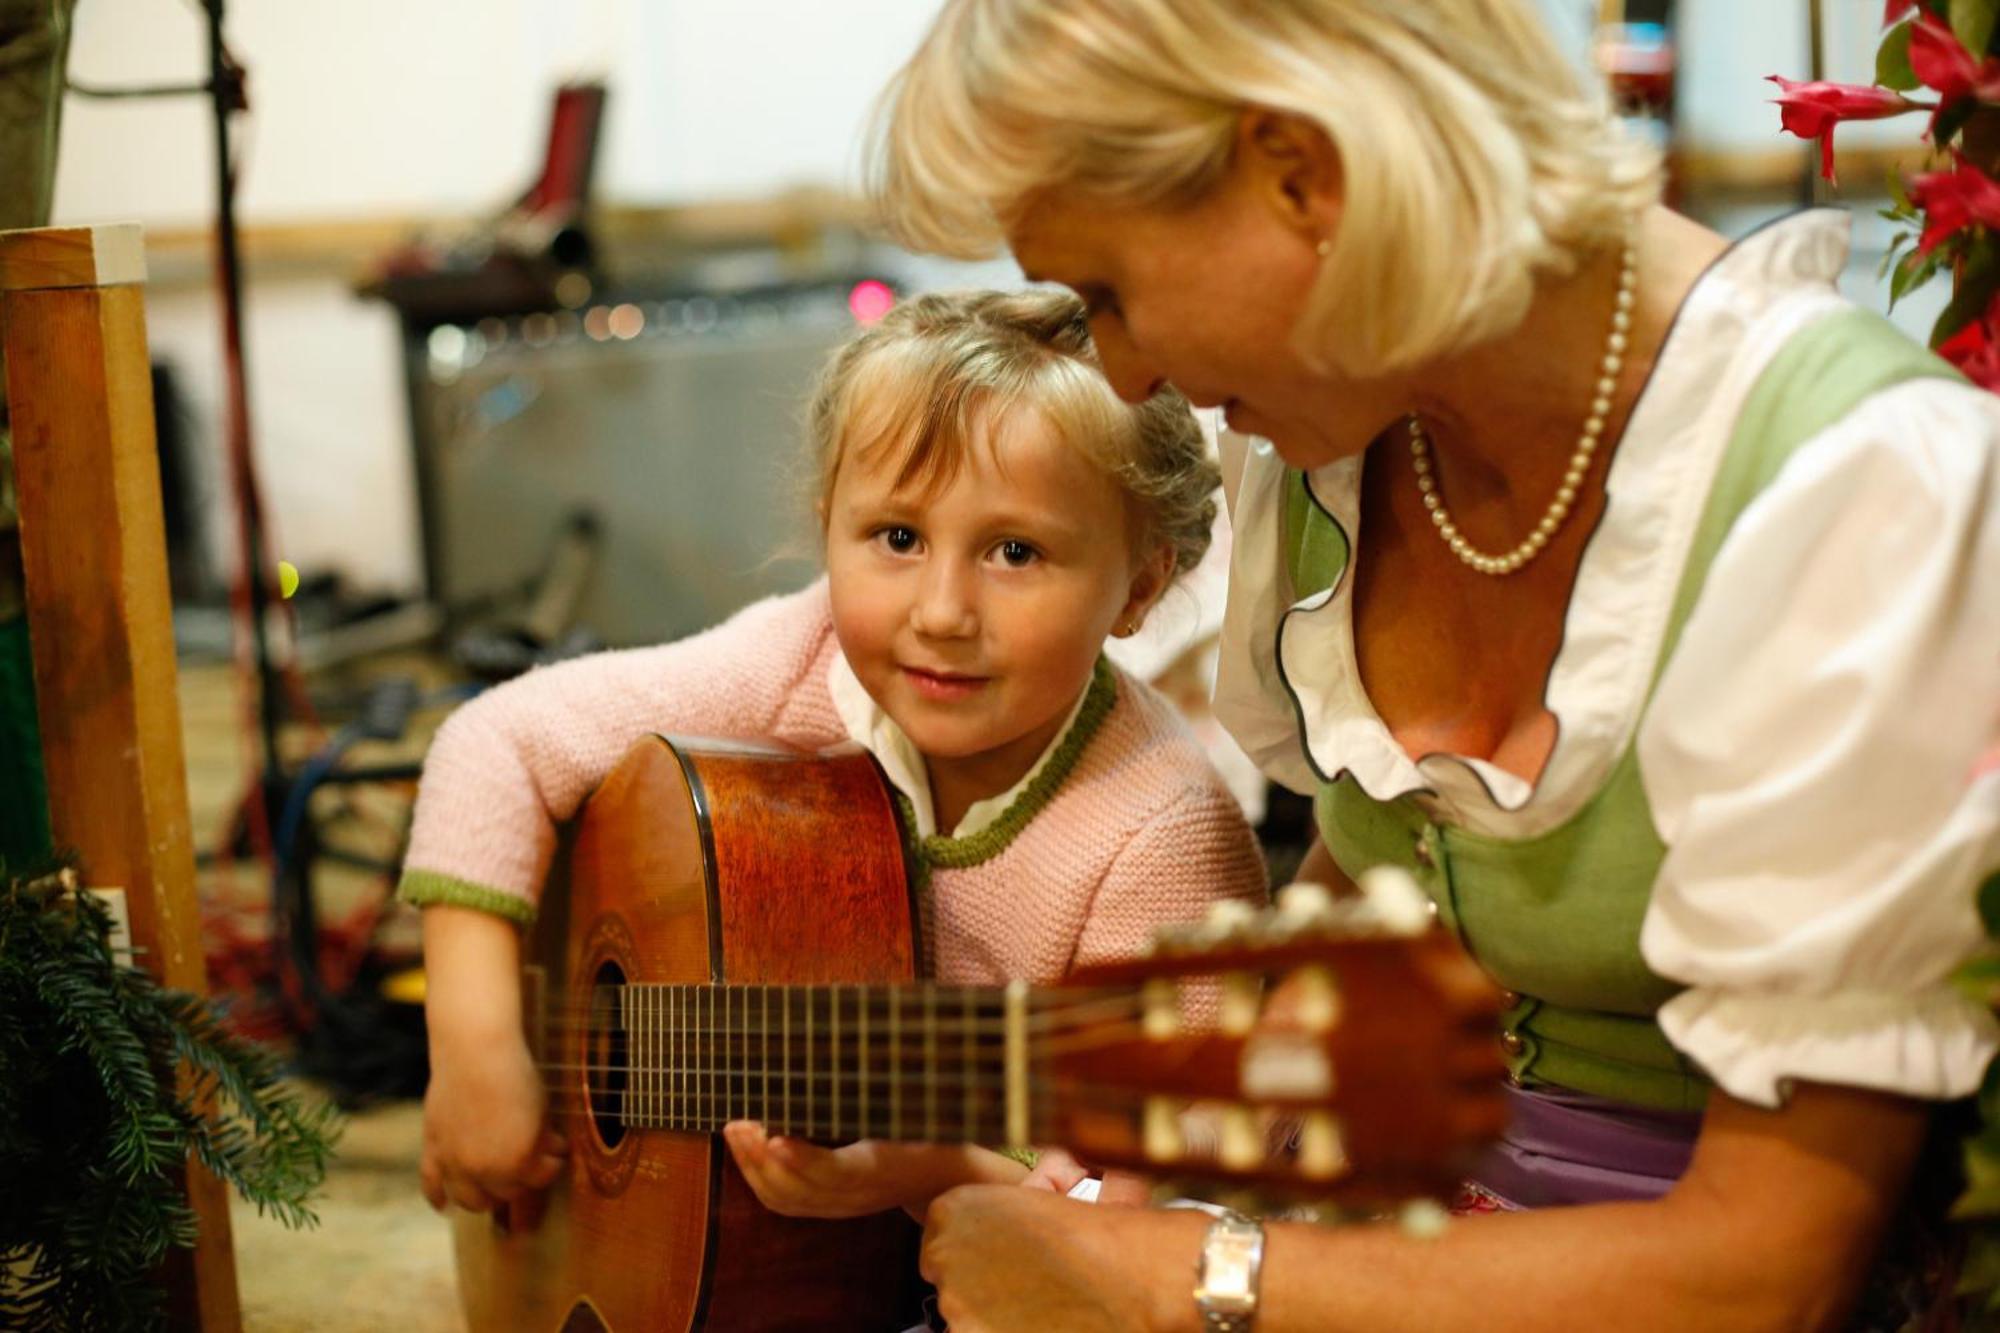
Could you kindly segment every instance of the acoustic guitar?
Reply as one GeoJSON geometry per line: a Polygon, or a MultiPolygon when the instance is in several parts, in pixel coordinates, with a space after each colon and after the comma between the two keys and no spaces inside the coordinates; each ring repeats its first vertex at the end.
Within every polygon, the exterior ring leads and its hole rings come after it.
{"type": "Polygon", "coordinates": [[[899,1330],[915,1313],[915,1228],[899,1213],[839,1222],[783,1218],[761,1207],[716,1132],[737,1117],[826,1144],[865,1138],[1019,1145],[1062,1143],[1086,1161],[1377,1206],[1448,1189],[1464,1156],[1500,1129],[1498,1002],[1489,983],[1429,918],[1414,885],[1341,902],[1304,890],[1265,914],[1231,904],[1207,920],[1165,929],[1146,958],[1078,970],[1058,988],[926,984],[919,913],[892,799],[873,761],[860,751],[812,756],[729,743],[653,739],[639,743],[584,807],[544,899],[525,977],[530,1043],[549,1075],[552,1118],[571,1144],[563,1176],[529,1207],[453,1216],[462,1301],[473,1331],[899,1330]],[[1195,1028],[1183,1021],[1185,992],[1200,985],[1220,1022],[1195,1028]]]}

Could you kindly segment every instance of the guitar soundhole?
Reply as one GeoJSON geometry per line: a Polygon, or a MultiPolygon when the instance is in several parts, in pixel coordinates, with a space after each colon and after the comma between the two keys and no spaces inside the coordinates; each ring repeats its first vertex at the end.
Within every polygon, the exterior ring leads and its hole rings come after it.
{"type": "Polygon", "coordinates": [[[621,999],[626,977],[615,962],[607,961],[598,969],[591,992],[591,1013],[585,1044],[590,1111],[598,1136],[607,1149],[616,1148],[625,1135],[624,1104],[628,1078],[628,1055],[621,999]]]}

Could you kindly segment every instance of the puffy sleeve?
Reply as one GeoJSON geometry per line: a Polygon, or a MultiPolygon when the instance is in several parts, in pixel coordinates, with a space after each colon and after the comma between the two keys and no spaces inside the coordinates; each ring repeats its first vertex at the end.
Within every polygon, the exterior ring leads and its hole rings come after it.
{"type": "Polygon", "coordinates": [[[1940,1099],[1971,1092],[2000,1043],[1994,1016],[1951,988],[1948,974],[1985,943],[1975,893],[2000,864],[2000,400],[1960,384],[1920,381],[1877,394],[1796,453],[1724,541],[1638,735],[1639,761],[1658,830],[1668,849],[1642,931],[1642,953],[1655,972],[1688,986],[1658,1014],[1665,1035],[1735,1097],[1776,1106],[1799,1079],[1940,1099]]]}
{"type": "Polygon", "coordinates": [[[530,919],[556,843],[556,825],[570,817],[640,736],[669,732],[743,738],[778,738],[783,709],[821,656],[831,630],[824,581],[799,593],[758,602],[711,630],[671,644],[599,654],[539,669],[486,692],[451,714],[434,739],[424,763],[400,897],[419,905],[447,902],[481,908],[525,922],[530,919]]]}

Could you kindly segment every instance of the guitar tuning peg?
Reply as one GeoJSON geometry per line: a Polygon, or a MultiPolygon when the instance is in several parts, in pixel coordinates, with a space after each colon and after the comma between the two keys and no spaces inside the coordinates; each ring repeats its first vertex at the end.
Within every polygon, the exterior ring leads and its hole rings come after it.
{"type": "Polygon", "coordinates": [[[1143,1108],[1141,1130],[1143,1151],[1150,1162],[1164,1164],[1180,1161],[1186,1154],[1186,1142],[1181,1119],[1182,1107],[1176,1099],[1155,1094],[1146,1098],[1143,1108]]]}
{"type": "Polygon", "coordinates": [[[1408,872],[1397,866],[1380,865],[1363,872],[1357,883],[1370,910],[1384,928],[1398,935],[1417,936],[1429,929],[1436,915],[1436,905],[1408,872]]]}
{"type": "Polygon", "coordinates": [[[1398,1215],[1399,1224],[1404,1234],[1416,1239],[1435,1239],[1445,1231],[1450,1221],[1450,1215],[1442,1205],[1432,1199],[1414,1199],[1403,1206],[1398,1215]]]}
{"type": "Polygon", "coordinates": [[[1220,1028],[1228,1036],[1241,1036],[1250,1032],[1255,1025],[1262,1006],[1262,979],[1255,974],[1240,972],[1228,972],[1221,977],[1222,986],[1220,1028]]]}
{"type": "Polygon", "coordinates": [[[1204,932],[1214,943],[1221,943],[1241,935],[1255,922],[1258,914],[1255,908],[1241,899],[1222,899],[1211,904],[1204,921],[1204,932]]]}
{"type": "Polygon", "coordinates": [[[1226,1169],[1247,1173],[1259,1166],[1265,1157],[1265,1137],[1252,1110],[1244,1105],[1231,1105],[1223,1108],[1218,1159],[1226,1169]]]}
{"type": "Polygon", "coordinates": [[[1142,1017],[1141,1024],[1144,1035],[1151,1040],[1165,1040],[1176,1036],[1181,1029],[1182,1021],[1177,983],[1171,977],[1151,977],[1143,983],[1141,994],[1142,1017]]]}
{"type": "Polygon", "coordinates": [[[1298,1138],[1297,1165],[1300,1174],[1311,1180],[1322,1181],[1333,1179],[1346,1171],[1349,1164],[1338,1120],[1331,1112],[1316,1110],[1305,1113],[1298,1138]]]}
{"type": "Polygon", "coordinates": [[[1286,885],[1278,890],[1275,899],[1276,914],[1283,920],[1300,924],[1322,924],[1332,919],[1335,913],[1333,894],[1327,885],[1305,881],[1286,885]]]}
{"type": "Polygon", "coordinates": [[[1331,1031],[1341,1020],[1342,999],[1338,984],[1332,971],[1324,965],[1311,965],[1299,969],[1288,982],[1291,988],[1297,1021],[1308,1033],[1321,1034],[1331,1031]]]}

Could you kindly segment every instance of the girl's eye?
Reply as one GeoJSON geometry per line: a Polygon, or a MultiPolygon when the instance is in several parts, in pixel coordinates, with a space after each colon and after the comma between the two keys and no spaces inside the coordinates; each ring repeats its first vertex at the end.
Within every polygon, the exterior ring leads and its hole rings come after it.
{"type": "Polygon", "coordinates": [[[905,554],[915,549],[918,542],[918,537],[914,530],[904,526],[894,526],[883,529],[877,536],[893,553],[905,554]]]}
{"type": "Polygon", "coordinates": [[[1039,558],[1039,552],[1028,543],[1018,540],[1009,540],[1000,544],[996,550],[1002,561],[1010,567],[1021,568],[1029,565],[1039,558]]]}

